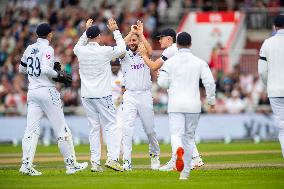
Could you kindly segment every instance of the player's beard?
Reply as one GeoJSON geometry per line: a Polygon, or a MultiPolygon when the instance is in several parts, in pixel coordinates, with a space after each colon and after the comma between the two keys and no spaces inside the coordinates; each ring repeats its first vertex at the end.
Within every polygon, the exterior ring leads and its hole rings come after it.
{"type": "Polygon", "coordinates": [[[138,48],[138,45],[134,44],[136,45],[129,45],[129,49],[134,52],[136,52],[138,48]]]}

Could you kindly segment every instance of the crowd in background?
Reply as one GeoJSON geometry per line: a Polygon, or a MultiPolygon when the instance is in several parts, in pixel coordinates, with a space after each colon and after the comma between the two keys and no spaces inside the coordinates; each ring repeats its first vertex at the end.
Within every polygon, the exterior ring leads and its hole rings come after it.
{"type": "MultiPolygon", "coordinates": [[[[93,7],[87,10],[79,6],[79,0],[48,0],[44,1],[46,6],[39,6],[39,1],[35,0],[26,0],[22,1],[11,1],[0,16],[0,88],[0,115],[26,115],[27,87],[27,77],[18,73],[18,67],[23,52],[28,45],[34,43],[37,37],[34,32],[38,24],[45,21],[50,23],[54,31],[55,37],[51,44],[54,48],[56,61],[60,62],[64,70],[72,75],[73,81],[71,87],[66,88],[58,83],[57,88],[61,91],[64,107],[75,107],[74,112],[76,112],[76,107],[80,107],[80,79],[78,71],[78,62],[73,53],[73,48],[79,37],[84,31],[84,23],[87,18],[93,18],[95,24],[99,26],[102,31],[102,40],[104,45],[113,45],[114,41],[111,33],[107,31],[105,23],[108,18],[112,17],[117,20],[120,29],[124,36],[127,34],[131,25],[136,23],[139,18],[144,24],[144,34],[148,40],[152,43],[162,23],[162,19],[165,15],[165,10],[171,6],[171,1],[162,0],[154,1],[149,0],[133,1],[129,4],[122,7],[122,11],[118,11],[115,6],[107,1],[102,1],[99,7],[93,7]]],[[[270,103],[266,97],[265,90],[260,81],[257,75],[245,74],[240,73],[237,66],[231,73],[223,74],[213,69],[212,71],[216,80],[217,90],[217,101],[216,108],[218,113],[234,113],[259,111],[268,112],[266,108],[261,109],[259,105],[270,103]]],[[[154,109],[158,113],[166,113],[167,99],[167,92],[157,86],[154,81],[153,88],[154,109]]],[[[181,2],[183,7],[194,6],[208,6],[207,1],[190,0],[181,2]]],[[[206,112],[205,97],[204,91],[202,89],[203,111],[206,112]]],[[[258,2],[256,1],[244,1],[247,2],[258,2]]],[[[224,1],[227,3],[231,1],[224,1]]]]}

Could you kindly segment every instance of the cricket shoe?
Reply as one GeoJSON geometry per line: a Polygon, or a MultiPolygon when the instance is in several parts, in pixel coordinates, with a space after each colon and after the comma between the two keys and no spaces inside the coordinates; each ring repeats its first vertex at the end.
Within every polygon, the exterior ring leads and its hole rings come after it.
{"type": "Polygon", "coordinates": [[[92,162],[91,165],[92,165],[91,170],[91,172],[103,172],[104,171],[101,165],[94,162],[92,162]]]}
{"type": "Polygon", "coordinates": [[[202,157],[198,156],[193,158],[192,157],[191,166],[191,170],[195,169],[196,168],[200,167],[204,165],[204,163],[201,158],[202,157]]]}
{"type": "Polygon", "coordinates": [[[67,165],[66,168],[66,174],[73,174],[77,172],[81,171],[87,168],[88,167],[88,163],[87,162],[79,163],[77,162],[72,165],[67,165]]]}
{"type": "Polygon", "coordinates": [[[160,163],[159,156],[157,155],[150,155],[151,161],[151,169],[154,170],[158,170],[160,167],[160,163]]]}
{"type": "Polygon", "coordinates": [[[171,171],[175,170],[175,161],[172,157],[165,165],[159,168],[159,171],[171,171]]]}
{"type": "Polygon", "coordinates": [[[119,161],[111,160],[112,159],[107,159],[106,163],[105,164],[106,167],[114,170],[117,171],[123,172],[124,171],[122,166],[117,162],[119,161]]]}
{"type": "Polygon", "coordinates": [[[19,170],[20,173],[31,176],[39,176],[43,174],[32,167],[34,166],[29,167],[24,164],[22,164],[20,169],[19,170]]]}
{"type": "Polygon", "coordinates": [[[183,156],[184,154],[184,149],[181,147],[180,146],[177,150],[176,155],[177,159],[176,157],[176,168],[178,172],[181,172],[183,170],[184,166],[183,156]]]}
{"type": "Polygon", "coordinates": [[[187,174],[183,172],[181,172],[180,175],[179,180],[188,180],[189,177],[188,174],[187,174]]]}
{"type": "Polygon", "coordinates": [[[123,166],[122,166],[124,171],[132,171],[132,163],[128,160],[124,160],[123,162],[123,166]]]}

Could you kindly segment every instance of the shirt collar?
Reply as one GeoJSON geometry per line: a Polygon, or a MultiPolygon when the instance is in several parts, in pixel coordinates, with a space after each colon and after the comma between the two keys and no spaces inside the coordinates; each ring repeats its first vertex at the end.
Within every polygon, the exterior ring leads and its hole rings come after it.
{"type": "Polygon", "coordinates": [[[190,52],[192,51],[188,48],[182,48],[178,49],[178,52],[190,52]]]}
{"type": "Polygon", "coordinates": [[[49,45],[49,41],[47,39],[39,38],[38,37],[37,42],[42,43],[48,45],[49,45]]]}
{"type": "Polygon", "coordinates": [[[281,29],[277,31],[277,34],[284,34],[284,29],[281,29]]]}

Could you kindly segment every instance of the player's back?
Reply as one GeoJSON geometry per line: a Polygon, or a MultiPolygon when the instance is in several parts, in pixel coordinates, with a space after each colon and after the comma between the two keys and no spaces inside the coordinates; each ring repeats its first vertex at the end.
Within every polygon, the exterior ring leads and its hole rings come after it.
{"type": "Polygon", "coordinates": [[[168,108],[169,112],[176,112],[174,111],[197,113],[195,112],[200,112],[201,103],[200,99],[199,82],[202,75],[203,67],[208,67],[207,63],[201,59],[190,53],[190,50],[184,49],[180,49],[178,53],[169,59],[165,63],[161,69],[163,72],[163,70],[170,73],[169,76],[170,84],[168,92],[169,94],[169,99],[168,108]]]}
{"type": "Polygon", "coordinates": [[[29,89],[35,89],[41,87],[51,87],[55,86],[55,82],[51,79],[53,78],[48,77],[44,74],[43,73],[43,69],[45,69],[45,67],[52,67],[53,69],[54,61],[54,51],[52,47],[49,44],[48,40],[40,38],[38,38],[36,42],[33,44],[28,46],[24,53],[22,58],[21,60],[21,64],[26,67],[27,67],[27,71],[29,83],[29,89]]]}
{"type": "Polygon", "coordinates": [[[79,62],[79,71],[82,85],[81,92],[82,97],[89,98],[98,98],[105,97],[111,94],[111,85],[110,87],[111,79],[111,67],[110,62],[112,57],[111,53],[112,47],[108,46],[101,46],[97,43],[90,42],[85,46],[81,46],[79,52],[78,50],[77,55],[79,62]]]}
{"type": "Polygon", "coordinates": [[[268,93],[269,97],[274,97],[283,96],[284,94],[284,78],[283,74],[284,70],[284,30],[280,30],[272,37],[271,37],[265,41],[266,48],[264,49],[266,52],[266,56],[268,68],[268,81],[267,85],[268,93]]]}

